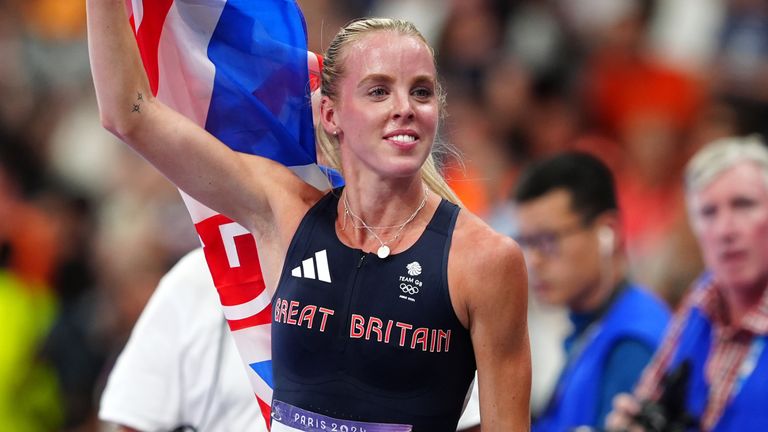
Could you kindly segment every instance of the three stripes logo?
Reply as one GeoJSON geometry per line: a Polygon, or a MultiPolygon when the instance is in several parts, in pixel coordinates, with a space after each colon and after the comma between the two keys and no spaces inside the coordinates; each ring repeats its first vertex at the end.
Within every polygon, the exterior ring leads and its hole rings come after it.
{"type": "Polygon", "coordinates": [[[330,273],[328,263],[326,249],[315,253],[314,257],[311,257],[302,261],[302,265],[294,268],[290,274],[294,277],[320,280],[327,283],[331,283],[330,273]]]}

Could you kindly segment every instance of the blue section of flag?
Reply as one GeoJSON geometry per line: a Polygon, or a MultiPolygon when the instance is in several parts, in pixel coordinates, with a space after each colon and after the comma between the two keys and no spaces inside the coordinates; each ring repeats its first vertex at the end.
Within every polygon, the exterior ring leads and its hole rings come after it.
{"type": "Polygon", "coordinates": [[[216,66],[214,85],[206,125],[206,129],[234,150],[266,157],[288,166],[307,165],[316,161],[308,76],[306,32],[303,17],[294,0],[255,1],[251,0],[229,0],[224,8],[208,48],[208,57],[216,66]]]}
{"type": "Polygon", "coordinates": [[[270,360],[257,363],[253,363],[249,365],[259,377],[260,377],[267,383],[270,388],[273,388],[273,384],[272,361],[270,360]]]}
{"type": "Polygon", "coordinates": [[[319,169],[323,172],[329,180],[333,188],[337,188],[343,186],[345,182],[340,172],[332,168],[319,165],[319,169]]]}

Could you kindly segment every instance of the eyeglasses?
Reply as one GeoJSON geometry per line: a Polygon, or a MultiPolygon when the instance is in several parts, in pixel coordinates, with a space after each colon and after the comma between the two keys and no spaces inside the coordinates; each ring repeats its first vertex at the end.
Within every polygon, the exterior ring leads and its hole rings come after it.
{"type": "Polygon", "coordinates": [[[551,257],[559,253],[561,240],[566,237],[584,230],[588,227],[582,224],[578,224],[573,226],[559,230],[548,230],[533,234],[527,235],[520,235],[515,238],[517,242],[525,252],[535,249],[544,256],[551,257]]]}

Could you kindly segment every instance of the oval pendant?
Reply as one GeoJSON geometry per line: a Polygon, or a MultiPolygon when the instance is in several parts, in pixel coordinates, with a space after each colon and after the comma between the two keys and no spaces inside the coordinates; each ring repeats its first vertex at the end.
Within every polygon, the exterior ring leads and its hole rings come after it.
{"type": "Polygon", "coordinates": [[[390,249],[387,245],[382,245],[378,250],[377,252],[377,256],[382,259],[387,258],[390,254],[390,249]]]}

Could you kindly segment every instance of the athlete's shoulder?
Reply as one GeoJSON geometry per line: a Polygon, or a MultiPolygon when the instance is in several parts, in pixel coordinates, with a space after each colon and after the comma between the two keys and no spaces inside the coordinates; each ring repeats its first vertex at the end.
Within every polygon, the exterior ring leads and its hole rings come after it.
{"type": "Polygon", "coordinates": [[[527,300],[527,276],[523,255],[520,248],[514,240],[495,231],[479,218],[466,211],[461,211],[455,228],[449,259],[449,282],[454,306],[460,319],[466,324],[484,317],[497,316],[519,316],[521,310],[523,317],[527,300]]]}
{"type": "Polygon", "coordinates": [[[480,218],[468,211],[462,209],[458,216],[453,236],[453,245],[456,250],[457,257],[478,258],[483,262],[503,260],[510,260],[522,263],[522,253],[520,247],[513,239],[494,230],[480,218]]]}
{"type": "Polygon", "coordinates": [[[514,240],[495,231],[479,218],[467,211],[461,211],[455,229],[449,260],[449,279],[454,285],[455,293],[469,303],[476,303],[480,301],[505,301],[509,295],[517,296],[522,295],[527,288],[527,276],[523,255],[520,248],[514,240]]]}

